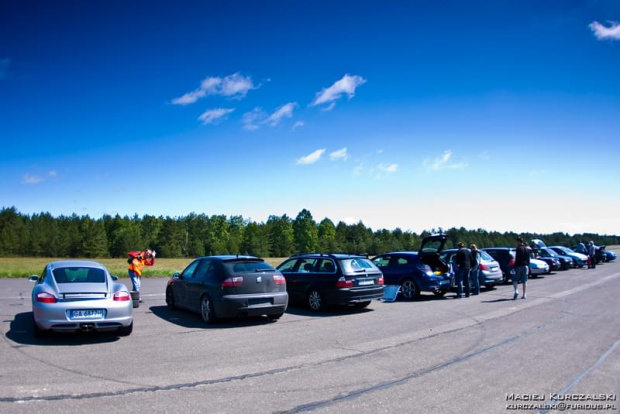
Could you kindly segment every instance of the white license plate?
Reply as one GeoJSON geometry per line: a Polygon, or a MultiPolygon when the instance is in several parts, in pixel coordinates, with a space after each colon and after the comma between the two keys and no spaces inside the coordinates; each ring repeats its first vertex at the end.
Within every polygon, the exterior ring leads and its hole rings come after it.
{"type": "Polygon", "coordinates": [[[104,317],[104,313],[103,310],[72,310],[71,313],[71,319],[99,319],[104,317]]]}
{"type": "Polygon", "coordinates": [[[369,285],[374,285],[374,281],[372,280],[363,280],[359,281],[358,285],[362,286],[369,285]]]}

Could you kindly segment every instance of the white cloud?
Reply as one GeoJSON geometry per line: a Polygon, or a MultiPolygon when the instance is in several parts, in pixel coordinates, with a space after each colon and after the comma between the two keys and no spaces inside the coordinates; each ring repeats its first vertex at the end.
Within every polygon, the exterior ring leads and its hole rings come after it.
{"type": "Polygon", "coordinates": [[[490,160],[490,155],[488,151],[486,150],[479,154],[479,158],[486,161],[489,160],[490,160]]]}
{"type": "Polygon", "coordinates": [[[228,114],[232,113],[236,109],[224,108],[218,108],[214,109],[208,110],[201,114],[198,119],[205,125],[212,124],[216,123],[224,119],[228,114]]]}
{"type": "Polygon", "coordinates": [[[377,167],[378,170],[388,173],[393,173],[397,171],[398,169],[398,164],[393,163],[388,165],[380,164],[377,167]]]}
{"type": "Polygon", "coordinates": [[[302,121],[296,121],[292,128],[293,132],[294,131],[305,126],[305,123],[302,121]]]}
{"type": "Polygon", "coordinates": [[[27,173],[22,176],[22,180],[21,183],[25,185],[35,185],[40,183],[44,181],[44,178],[40,176],[27,173]]]}
{"type": "Polygon", "coordinates": [[[314,106],[329,103],[331,104],[323,110],[331,110],[335,105],[335,101],[341,98],[345,93],[350,100],[353,96],[354,98],[356,88],[366,83],[365,79],[359,76],[352,76],[345,74],[342,79],[335,82],[332,86],[323,89],[317,93],[315,98],[309,106],[314,106]]]}
{"type": "Polygon", "coordinates": [[[260,107],[256,107],[251,111],[245,113],[242,118],[243,128],[247,130],[255,130],[260,128],[259,124],[263,122],[267,115],[260,107]]]}
{"type": "Polygon", "coordinates": [[[310,154],[302,157],[297,160],[296,164],[299,165],[308,165],[316,163],[322,156],[326,149],[318,149],[310,154]]]}
{"type": "Polygon", "coordinates": [[[57,178],[58,175],[56,171],[52,170],[51,169],[48,173],[48,176],[52,178],[57,178]]]}
{"type": "Polygon", "coordinates": [[[358,164],[353,170],[353,172],[352,172],[354,176],[358,176],[362,175],[364,171],[364,167],[362,164],[358,164]]]}
{"type": "Polygon", "coordinates": [[[445,150],[441,156],[436,158],[433,160],[425,159],[422,164],[422,168],[427,171],[437,171],[447,169],[461,169],[467,167],[467,163],[463,162],[455,163],[451,161],[452,155],[452,150],[445,150]]]}
{"type": "Polygon", "coordinates": [[[194,103],[199,99],[208,95],[219,95],[239,99],[243,99],[249,90],[256,89],[261,86],[254,85],[250,77],[245,77],[236,72],[235,74],[227,76],[223,78],[217,77],[209,77],[202,80],[200,88],[173,99],[172,103],[176,105],[186,105],[194,103]]]}
{"type": "Polygon", "coordinates": [[[294,102],[290,102],[280,107],[263,122],[270,124],[270,126],[275,126],[284,118],[292,118],[294,108],[298,105],[294,102]]]}
{"type": "Polygon", "coordinates": [[[601,40],[605,39],[609,39],[620,40],[620,24],[617,22],[610,22],[610,26],[609,28],[598,22],[594,21],[588,26],[594,33],[597,39],[601,40]]]}
{"type": "Polygon", "coordinates": [[[0,80],[3,79],[5,79],[8,75],[9,66],[10,62],[10,59],[6,58],[7,59],[0,59],[0,80]]]}
{"type": "Polygon", "coordinates": [[[341,160],[346,161],[349,157],[346,147],[342,148],[342,149],[331,152],[329,155],[330,160],[334,161],[341,160]]]}

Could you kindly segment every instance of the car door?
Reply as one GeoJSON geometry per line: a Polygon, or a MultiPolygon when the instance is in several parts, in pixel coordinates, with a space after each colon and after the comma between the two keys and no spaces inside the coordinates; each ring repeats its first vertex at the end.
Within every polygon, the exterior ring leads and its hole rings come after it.
{"type": "Polygon", "coordinates": [[[394,285],[399,284],[402,275],[401,270],[399,264],[398,255],[394,254],[386,254],[374,258],[372,261],[381,271],[383,274],[384,279],[384,283],[388,285],[394,285]]]}
{"type": "Polygon", "coordinates": [[[188,307],[193,310],[200,311],[200,300],[205,289],[208,274],[211,270],[213,264],[212,260],[206,259],[199,260],[199,262],[192,276],[188,281],[186,285],[187,289],[187,293],[188,307]]]}
{"type": "Polygon", "coordinates": [[[291,259],[281,264],[277,268],[284,276],[286,280],[286,287],[290,300],[301,301],[303,298],[305,291],[305,284],[307,280],[304,276],[299,274],[299,270],[302,264],[302,259],[291,259]]]}
{"type": "Polygon", "coordinates": [[[175,281],[173,290],[175,298],[175,305],[183,308],[192,309],[189,307],[188,294],[188,287],[191,283],[196,269],[200,262],[200,260],[195,260],[186,267],[183,271],[178,277],[177,281],[175,281]]]}

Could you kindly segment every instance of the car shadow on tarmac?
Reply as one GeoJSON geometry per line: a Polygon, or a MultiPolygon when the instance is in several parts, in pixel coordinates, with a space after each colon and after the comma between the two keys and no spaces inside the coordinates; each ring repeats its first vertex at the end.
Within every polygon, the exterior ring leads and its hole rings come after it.
{"type": "Polygon", "coordinates": [[[118,341],[120,339],[115,331],[107,332],[86,332],[64,333],[49,333],[45,338],[38,338],[34,336],[34,329],[32,312],[25,312],[14,315],[16,316],[10,323],[10,328],[6,335],[8,339],[21,345],[54,346],[78,346],[112,342],[118,341]]]}
{"type": "Polygon", "coordinates": [[[182,309],[171,309],[165,306],[152,306],[148,308],[154,315],[165,321],[185,328],[202,329],[227,329],[269,324],[276,322],[264,317],[227,318],[219,319],[213,324],[208,324],[203,321],[199,314],[182,309]]]}

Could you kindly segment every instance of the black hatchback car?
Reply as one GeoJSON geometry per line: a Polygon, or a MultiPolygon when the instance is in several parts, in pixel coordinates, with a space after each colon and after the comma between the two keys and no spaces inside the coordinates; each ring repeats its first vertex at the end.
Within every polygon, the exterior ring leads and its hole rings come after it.
{"type": "Polygon", "coordinates": [[[484,248],[480,250],[485,251],[496,260],[499,264],[502,271],[502,283],[509,283],[515,275],[516,273],[514,266],[516,254],[516,248],[500,247],[494,247],[492,248],[484,248]]]}
{"type": "Polygon", "coordinates": [[[399,292],[403,299],[409,300],[419,297],[421,292],[425,291],[432,292],[439,297],[446,294],[454,283],[450,273],[450,267],[440,258],[440,254],[446,241],[446,235],[432,235],[423,239],[419,252],[402,251],[383,254],[371,259],[383,273],[386,285],[399,285],[399,292]]]}
{"type": "Polygon", "coordinates": [[[383,276],[380,270],[365,256],[344,254],[306,253],[292,256],[277,267],[286,279],[286,285],[291,301],[305,303],[311,310],[316,311],[322,310],[329,305],[353,305],[359,308],[367,307],[373,299],[381,299],[384,293],[383,276]]]}
{"type": "Polygon", "coordinates": [[[211,256],[197,258],[180,273],[175,273],[167,283],[166,292],[166,303],[170,309],[182,308],[199,313],[206,323],[213,323],[219,318],[227,317],[258,316],[266,315],[269,319],[276,320],[282,316],[288,306],[288,294],[286,290],[286,280],[280,272],[262,259],[251,256],[234,256],[211,256]]]}

